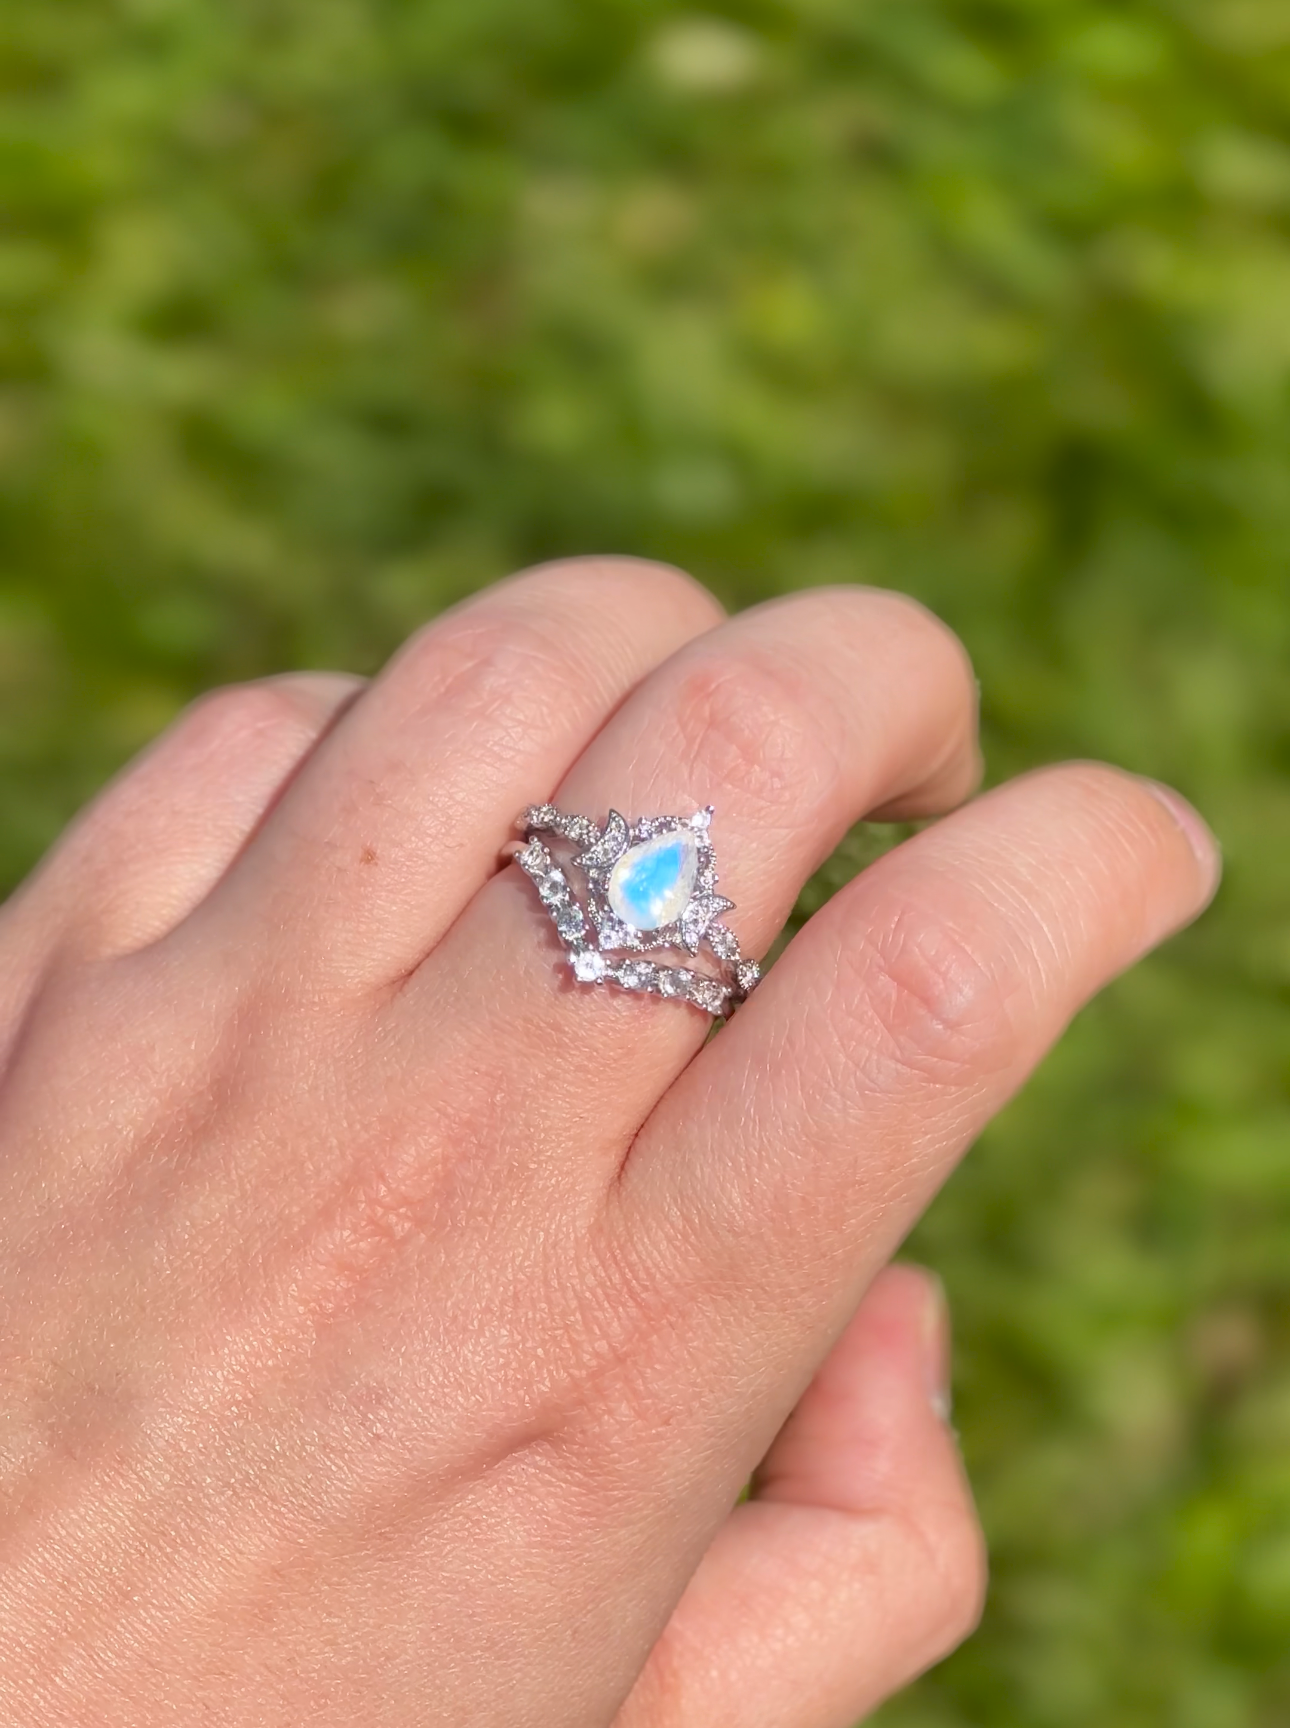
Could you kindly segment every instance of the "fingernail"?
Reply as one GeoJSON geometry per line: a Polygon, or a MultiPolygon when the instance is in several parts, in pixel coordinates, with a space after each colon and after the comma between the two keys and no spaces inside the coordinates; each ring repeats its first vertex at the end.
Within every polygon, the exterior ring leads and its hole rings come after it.
{"type": "Polygon", "coordinates": [[[1222,857],[1220,844],[1210,827],[1191,804],[1173,788],[1157,781],[1142,776],[1145,786],[1169,812],[1187,839],[1204,873],[1207,886],[1212,890],[1221,875],[1222,857]]]}
{"type": "Polygon", "coordinates": [[[926,1294],[922,1322],[922,1340],[925,1381],[932,1408],[940,1421],[949,1422],[952,1410],[951,1369],[951,1328],[949,1308],[943,1283],[936,1274],[925,1270],[926,1294]]]}

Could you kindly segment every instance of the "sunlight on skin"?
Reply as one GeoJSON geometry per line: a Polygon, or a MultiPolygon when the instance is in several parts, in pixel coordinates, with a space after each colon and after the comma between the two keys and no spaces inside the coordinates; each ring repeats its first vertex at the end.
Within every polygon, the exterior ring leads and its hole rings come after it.
{"type": "Polygon", "coordinates": [[[714,601],[679,572],[622,559],[551,565],[499,586],[420,633],[370,685],[262,683],[202,703],[104,794],[0,916],[8,1059],[0,1090],[0,1308],[7,1421],[0,1463],[0,1722],[148,1728],[199,1714],[228,1728],[442,1722],[575,1728],[842,1728],[951,1647],[973,1624],[984,1588],[981,1543],[945,1413],[944,1304],[925,1274],[883,1267],[955,1160],[1094,990],[1205,905],[1218,874],[1200,819],[1158,787],[1092,763],[1055,768],[994,790],[881,859],[813,918],[717,1039],[694,1006],[579,985],[559,963],[531,883],[497,854],[535,795],[579,811],[716,809],[741,942],[764,952],[810,873],[866,810],[932,816],[967,800],[979,776],[974,683],[961,647],[929,613],[890,593],[833,587],[723,621],[714,601]]]}

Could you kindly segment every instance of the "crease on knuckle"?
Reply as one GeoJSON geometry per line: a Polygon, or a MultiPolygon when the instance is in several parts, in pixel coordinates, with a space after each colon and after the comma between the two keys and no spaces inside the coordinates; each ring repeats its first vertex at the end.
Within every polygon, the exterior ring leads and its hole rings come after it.
{"type": "Polygon", "coordinates": [[[554,625],[510,612],[474,618],[468,613],[446,625],[432,626],[412,639],[403,652],[400,675],[410,689],[411,719],[434,714],[440,724],[447,713],[472,741],[472,749],[488,749],[509,757],[527,735],[550,729],[550,715],[564,693],[574,688],[572,657],[554,625]]]}
{"type": "Polygon", "coordinates": [[[725,610],[710,591],[680,566],[653,559],[628,555],[592,554],[559,559],[536,567],[526,575],[558,580],[581,605],[592,604],[611,613],[615,599],[635,611],[642,600],[653,610],[665,605],[693,615],[695,624],[715,625],[725,617],[725,610]]]}
{"type": "Polygon", "coordinates": [[[330,1321],[349,1312],[385,1270],[419,1240],[431,1236],[451,1198],[451,1175],[439,1136],[416,1135],[403,1130],[383,1131],[378,1125],[365,1154],[355,1158],[345,1178],[321,1206],[310,1227],[295,1276],[301,1299],[315,1323],[330,1321]]]}
{"type": "Polygon", "coordinates": [[[983,1536],[966,1495],[957,1501],[904,1506],[887,1514],[899,1527],[899,1539],[921,1563],[919,1599],[924,1660],[939,1660],[963,1642],[977,1627],[985,1605],[988,1577],[988,1565],[983,1536]]]}
{"type": "Polygon", "coordinates": [[[230,750],[256,748],[266,733],[285,732],[300,736],[316,731],[316,709],[286,681],[265,680],[238,685],[220,686],[203,694],[187,707],[177,723],[185,744],[200,755],[217,754],[226,758],[230,750]]]}
{"type": "Polygon", "coordinates": [[[846,1031],[852,1054],[859,1046],[872,1070],[906,1075],[936,1087],[962,1087],[1008,1068],[1016,1050],[1016,984],[1005,967],[986,957],[990,947],[984,942],[969,943],[943,916],[925,907],[899,900],[879,910],[859,946],[849,955],[854,985],[847,992],[855,1004],[846,1031]]]}
{"type": "Polygon", "coordinates": [[[783,656],[758,652],[725,659],[705,658],[687,673],[675,703],[680,759],[690,765],[701,784],[717,784],[732,793],[750,814],[777,826],[801,821],[803,811],[823,802],[839,777],[838,742],[805,678],[783,656]]]}

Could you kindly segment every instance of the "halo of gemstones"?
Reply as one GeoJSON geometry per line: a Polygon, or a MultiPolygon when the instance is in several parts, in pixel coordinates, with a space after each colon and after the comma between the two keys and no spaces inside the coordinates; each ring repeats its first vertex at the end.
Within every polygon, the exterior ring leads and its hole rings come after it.
{"type": "Polygon", "coordinates": [[[587,818],[546,804],[528,808],[518,822],[526,837],[512,855],[534,884],[568,953],[570,968],[576,980],[687,1001],[717,1018],[726,1018],[760,981],[758,963],[743,957],[736,935],[722,919],[734,904],[717,892],[717,867],[709,833],[713,810],[710,805],[688,817],[660,816],[630,821],[611,809],[603,829],[587,818]],[[623,867],[651,852],[650,843],[675,832],[684,841],[674,852],[688,866],[693,852],[693,885],[678,891],[684,901],[675,917],[653,929],[631,923],[615,909],[629,903],[623,867]],[[647,952],[670,949],[696,958],[705,946],[720,964],[720,974],[643,958],[647,952]],[[570,842],[577,850],[568,865],[560,864],[540,834],[570,842]],[[587,886],[584,906],[570,882],[570,868],[579,869],[587,886]]]}

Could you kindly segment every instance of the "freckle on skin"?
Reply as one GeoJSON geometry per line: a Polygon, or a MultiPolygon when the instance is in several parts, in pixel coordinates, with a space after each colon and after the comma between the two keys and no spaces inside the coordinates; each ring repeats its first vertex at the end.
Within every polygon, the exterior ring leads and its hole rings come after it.
{"type": "Polygon", "coordinates": [[[377,853],[371,845],[365,845],[362,850],[361,855],[361,863],[369,865],[377,863],[377,853]]]}

